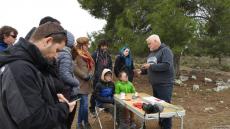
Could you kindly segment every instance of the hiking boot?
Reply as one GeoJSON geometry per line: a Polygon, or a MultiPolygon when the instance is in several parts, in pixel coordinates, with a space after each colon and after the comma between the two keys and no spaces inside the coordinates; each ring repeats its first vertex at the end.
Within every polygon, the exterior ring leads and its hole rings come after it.
{"type": "Polygon", "coordinates": [[[89,109],[90,113],[94,114],[93,113],[95,114],[95,108],[94,107],[90,107],[89,109]]]}
{"type": "Polygon", "coordinates": [[[84,126],[82,124],[78,124],[77,129],[84,129],[84,126]]]}
{"type": "Polygon", "coordinates": [[[89,124],[91,123],[85,123],[85,128],[83,129],[92,129],[91,125],[89,124]]]}
{"type": "Polygon", "coordinates": [[[130,127],[130,129],[136,129],[136,128],[137,124],[136,126],[135,122],[131,122],[130,127]]]}

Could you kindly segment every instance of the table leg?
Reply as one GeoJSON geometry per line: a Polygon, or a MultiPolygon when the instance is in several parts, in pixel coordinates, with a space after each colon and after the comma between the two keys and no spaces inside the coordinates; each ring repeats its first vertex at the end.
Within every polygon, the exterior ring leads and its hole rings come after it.
{"type": "Polygon", "coordinates": [[[180,117],[181,121],[181,129],[183,129],[184,119],[184,117],[182,116],[180,117]]]}
{"type": "Polygon", "coordinates": [[[139,129],[146,129],[146,125],[145,114],[143,120],[141,117],[142,125],[141,123],[141,128],[139,129]]]}
{"type": "Polygon", "coordinates": [[[116,129],[116,101],[114,101],[114,129],[116,129]]]}

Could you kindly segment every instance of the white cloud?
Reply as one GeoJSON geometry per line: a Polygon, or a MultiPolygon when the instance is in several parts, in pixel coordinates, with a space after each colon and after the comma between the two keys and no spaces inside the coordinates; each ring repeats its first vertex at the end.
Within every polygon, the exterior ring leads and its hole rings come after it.
{"type": "Polygon", "coordinates": [[[23,36],[24,37],[31,28],[35,26],[38,26],[40,19],[46,16],[50,16],[55,18],[59,20],[64,28],[72,32],[75,36],[76,37],[82,36],[86,36],[87,32],[90,33],[94,31],[97,31],[102,29],[106,22],[107,21],[103,20],[96,19],[92,16],[86,11],[80,8],[80,6],[77,0],[0,0],[1,5],[0,22],[0,26],[7,25],[11,26],[15,28],[19,31],[19,36],[23,36]]]}

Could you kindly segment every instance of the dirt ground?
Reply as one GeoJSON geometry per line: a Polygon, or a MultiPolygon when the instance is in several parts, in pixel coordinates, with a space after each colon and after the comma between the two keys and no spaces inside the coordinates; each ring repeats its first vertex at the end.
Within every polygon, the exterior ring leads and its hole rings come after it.
{"type": "MultiPolygon", "coordinates": [[[[206,89],[211,89],[215,87],[215,79],[216,80],[221,78],[225,81],[230,78],[230,75],[227,71],[226,73],[222,72],[217,72],[201,70],[197,70],[186,68],[182,68],[181,74],[191,77],[193,75],[197,75],[197,80],[190,79],[184,83],[187,85],[183,86],[179,86],[175,85],[173,93],[173,104],[177,105],[181,105],[186,111],[184,122],[184,129],[230,129],[230,89],[224,91],[218,92],[211,91],[206,89]],[[192,89],[193,84],[197,84],[200,85],[200,90],[195,92],[192,89]],[[210,83],[204,83],[204,77],[211,78],[214,82],[210,83]],[[212,107],[212,110],[206,112],[205,109],[209,107],[212,107]]],[[[134,79],[134,84],[138,92],[144,92],[152,95],[152,89],[149,84],[147,76],[141,76],[134,79]]],[[[104,129],[113,129],[113,121],[110,115],[105,113],[101,113],[101,118],[104,129]]],[[[147,121],[147,129],[159,129],[157,121],[147,121]]],[[[173,118],[173,129],[180,129],[180,118],[173,118]]],[[[99,125],[97,121],[93,124],[93,122],[95,119],[90,116],[90,121],[94,129],[99,129],[99,125]]],[[[140,120],[136,117],[137,128],[140,128],[140,120]]],[[[76,129],[76,119],[73,125],[73,129],[76,129]]]]}

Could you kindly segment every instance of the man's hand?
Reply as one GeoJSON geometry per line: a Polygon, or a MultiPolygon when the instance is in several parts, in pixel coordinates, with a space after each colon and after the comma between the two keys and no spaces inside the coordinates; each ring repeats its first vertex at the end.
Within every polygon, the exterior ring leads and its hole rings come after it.
{"type": "Polygon", "coordinates": [[[69,106],[69,112],[72,112],[76,104],[76,100],[68,103],[67,103],[69,106]]]}
{"type": "Polygon", "coordinates": [[[146,63],[142,65],[143,70],[144,69],[148,69],[150,66],[150,64],[146,63]]]}
{"type": "Polygon", "coordinates": [[[61,94],[57,94],[59,101],[59,102],[63,103],[67,103],[69,107],[69,112],[72,112],[76,104],[76,100],[71,102],[70,102],[61,94]]]}
{"type": "Polygon", "coordinates": [[[59,100],[59,102],[63,102],[64,104],[64,102],[68,103],[69,101],[65,98],[63,94],[57,94],[57,96],[59,100]]]}

